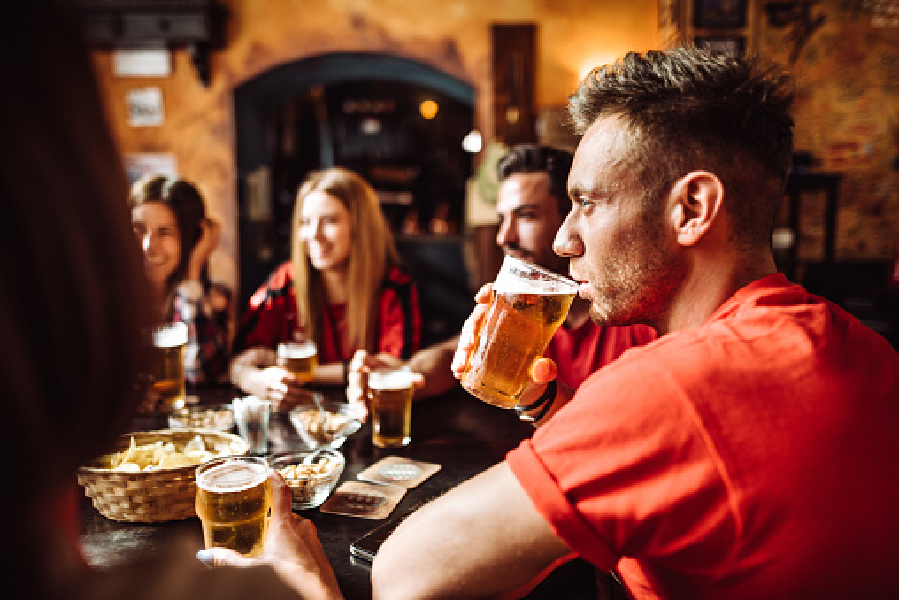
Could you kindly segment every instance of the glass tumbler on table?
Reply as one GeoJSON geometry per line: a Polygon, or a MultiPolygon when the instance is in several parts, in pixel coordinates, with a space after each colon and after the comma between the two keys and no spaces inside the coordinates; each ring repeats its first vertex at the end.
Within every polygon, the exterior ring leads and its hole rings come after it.
{"type": "Polygon", "coordinates": [[[255,557],[263,553],[267,524],[268,513],[271,506],[271,491],[268,479],[269,467],[264,457],[231,456],[212,460],[198,467],[196,474],[197,493],[195,507],[202,524],[205,548],[222,547],[231,549],[246,556],[255,557]]]}
{"type": "Polygon", "coordinates": [[[392,369],[375,369],[368,376],[368,395],[372,416],[372,440],[374,445],[380,447],[403,447],[411,441],[411,411],[414,388],[413,373],[406,367],[392,369]]]}

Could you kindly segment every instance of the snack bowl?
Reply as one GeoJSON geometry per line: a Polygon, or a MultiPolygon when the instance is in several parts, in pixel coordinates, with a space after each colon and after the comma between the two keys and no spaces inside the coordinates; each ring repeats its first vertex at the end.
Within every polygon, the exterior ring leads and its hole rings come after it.
{"type": "Polygon", "coordinates": [[[234,412],[231,404],[189,404],[172,408],[168,416],[168,424],[171,429],[192,428],[210,429],[220,431],[229,431],[234,424],[234,412]]]}
{"type": "Polygon", "coordinates": [[[312,451],[290,452],[272,456],[269,460],[270,467],[281,475],[292,491],[293,509],[305,509],[318,507],[328,498],[339,480],[345,465],[345,459],[340,451],[330,448],[322,448],[312,451]]]}
{"type": "Polygon", "coordinates": [[[356,432],[361,426],[364,408],[345,402],[324,400],[320,394],[315,392],[318,405],[306,405],[294,408],[288,412],[289,419],[306,446],[311,450],[324,447],[336,449],[342,445],[348,436],[356,432]]]}
{"type": "Polygon", "coordinates": [[[95,507],[104,516],[115,521],[156,522],[185,519],[195,516],[195,473],[198,463],[214,457],[246,454],[248,447],[245,441],[235,435],[214,430],[185,428],[128,433],[120,436],[111,451],[80,467],[76,478],[95,507]],[[136,470],[123,468],[128,464],[144,463],[151,459],[151,451],[153,460],[160,459],[157,467],[136,470]],[[186,449],[198,439],[202,440],[204,451],[195,453],[186,449]],[[126,463],[121,462],[126,451],[133,453],[126,463]]]}

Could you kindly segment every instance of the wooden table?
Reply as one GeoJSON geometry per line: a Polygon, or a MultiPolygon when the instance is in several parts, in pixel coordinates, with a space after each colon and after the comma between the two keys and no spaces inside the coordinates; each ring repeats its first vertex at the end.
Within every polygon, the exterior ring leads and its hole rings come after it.
{"type": "MultiPolygon", "coordinates": [[[[507,452],[532,433],[532,426],[520,421],[513,412],[489,406],[471,397],[460,389],[445,395],[416,403],[413,408],[412,441],[406,448],[388,450],[376,448],[371,443],[371,428],[368,424],[346,441],[341,449],[347,460],[340,482],[355,479],[358,473],[385,456],[396,455],[439,464],[442,468],[419,486],[408,491],[391,516],[406,513],[413,507],[448,490],[503,459],[507,452]]],[[[162,551],[176,537],[187,537],[199,548],[203,546],[201,526],[198,519],[149,524],[116,522],[105,518],[94,509],[87,497],[81,504],[81,537],[85,555],[90,563],[97,566],[111,566],[123,563],[149,552],[162,551]]],[[[349,547],[351,542],[385,521],[322,513],[317,508],[298,512],[314,523],[344,595],[349,599],[372,597],[368,567],[350,558],[349,547]]],[[[596,598],[595,572],[587,563],[575,561],[555,572],[530,594],[529,598],[596,598]]],[[[275,452],[304,449],[302,443],[283,413],[275,413],[271,422],[270,451],[275,452]]],[[[136,421],[135,428],[150,429],[166,427],[162,416],[143,416],[136,421]]],[[[200,397],[203,402],[228,402],[236,393],[232,390],[217,390],[200,397]]]]}

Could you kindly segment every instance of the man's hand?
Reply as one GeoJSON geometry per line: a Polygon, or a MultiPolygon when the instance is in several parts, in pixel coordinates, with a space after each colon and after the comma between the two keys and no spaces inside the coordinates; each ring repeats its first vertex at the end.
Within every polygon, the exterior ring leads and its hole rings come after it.
{"type": "Polygon", "coordinates": [[[198,557],[215,566],[233,566],[238,567],[262,564],[270,564],[283,581],[295,589],[304,599],[329,600],[342,598],[336,578],[329,563],[312,522],[293,513],[291,492],[280,476],[273,472],[268,476],[272,491],[272,512],[267,531],[264,552],[259,558],[248,558],[228,549],[218,548],[200,551],[198,557]]]}
{"type": "Polygon", "coordinates": [[[217,247],[219,242],[221,227],[219,223],[207,218],[200,221],[201,233],[200,238],[191,251],[188,261],[187,279],[192,280],[200,281],[203,269],[206,265],[212,253],[217,247]]]}
{"type": "Polygon", "coordinates": [[[481,287],[475,295],[476,304],[470,316],[466,319],[459,337],[459,342],[451,364],[451,370],[457,379],[462,379],[467,370],[470,355],[475,348],[476,335],[480,328],[492,294],[492,282],[481,287]]]}

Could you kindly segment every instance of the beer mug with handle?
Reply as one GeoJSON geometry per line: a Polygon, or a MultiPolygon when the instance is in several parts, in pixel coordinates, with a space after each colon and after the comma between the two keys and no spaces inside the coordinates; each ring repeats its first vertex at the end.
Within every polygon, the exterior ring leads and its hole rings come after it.
{"type": "Polygon", "coordinates": [[[546,269],[507,255],[493,286],[492,295],[480,327],[475,334],[475,345],[468,359],[467,369],[461,381],[463,387],[470,393],[487,403],[506,408],[515,408],[531,376],[532,365],[542,355],[559,325],[564,321],[577,291],[577,283],[546,269]]]}

